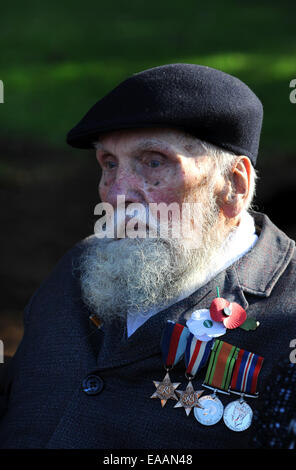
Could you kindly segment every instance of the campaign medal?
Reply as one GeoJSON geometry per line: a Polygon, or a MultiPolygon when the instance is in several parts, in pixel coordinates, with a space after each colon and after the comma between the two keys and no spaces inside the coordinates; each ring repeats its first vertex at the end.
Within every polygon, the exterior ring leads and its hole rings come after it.
{"type": "Polygon", "coordinates": [[[211,353],[203,387],[213,390],[213,394],[201,397],[200,402],[201,408],[194,408],[194,417],[202,424],[208,426],[218,423],[222,419],[224,407],[217,395],[217,393],[229,394],[228,390],[231,378],[232,371],[234,366],[239,349],[238,348],[220,340],[215,340],[211,353]]]}
{"type": "Polygon", "coordinates": [[[250,427],[252,421],[253,413],[251,407],[244,401],[243,396],[238,400],[233,401],[226,406],[224,411],[223,418],[224,422],[228,428],[234,431],[238,432],[243,431],[250,427]]]}
{"type": "Polygon", "coordinates": [[[157,381],[153,381],[156,388],[156,390],[152,396],[150,397],[153,398],[159,398],[161,401],[161,405],[163,408],[168,399],[173,399],[177,400],[175,393],[176,388],[181,384],[179,383],[172,383],[169,376],[168,371],[162,382],[157,381]]]}
{"type": "Polygon", "coordinates": [[[159,398],[161,402],[161,406],[164,407],[168,399],[173,399],[178,401],[175,391],[176,389],[181,383],[172,383],[170,379],[169,372],[181,359],[183,356],[185,351],[187,339],[190,331],[183,325],[169,321],[168,321],[162,336],[161,343],[162,357],[165,368],[167,372],[163,380],[164,381],[153,381],[156,388],[156,391],[152,394],[150,398],[159,398]]]}
{"type": "Polygon", "coordinates": [[[192,385],[191,381],[189,381],[185,391],[176,391],[179,397],[179,401],[178,402],[174,407],[175,408],[180,407],[184,407],[187,416],[189,415],[193,407],[199,407],[201,406],[199,400],[199,398],[203,392],[203,390],[199,391],[195,391],[192,385]]]}
{"type": "Polygon", "coordinates": [[[192,385],[192,381],[197,373],[206,363],[210,354],[213,341],[209,341],[207,342],[198,340],[191,332],[188,337],[184,356],[186,368],[185,376],[189,381],[185,391],[176,391],[176,393],[179,397],[179,402],[173,408],[184,407],[185,411],[188,417],[193,407],[201,407],[199,399],[203,392],[203,390],[195,391],[192,385]]]}
{"type": "Polygon", "coordinates": [[[208,426],[213,425],[220,421],[223,415],[223,407],[222,403],[215,393],[211,395],[203,396],[200,400],[201,409],[195,409],[194,412],[195,418],[202,424],[208,426]]]}
{"type": "Polygon", "coordinates": [[[258,392],[256,392],[258,377],[262,367],[264,358],[247,351],[240,349],[234,369],[229,391],[231,393],[240,395],[240,399],[233,401],[226,406],[223,417],[225,423],[228,428],[234,431],[239,432],[243,431],[249,428],[252,422],[253,412],[251,408],[244,399],[245,397],[256,398],[258,397],[258,392]]]}

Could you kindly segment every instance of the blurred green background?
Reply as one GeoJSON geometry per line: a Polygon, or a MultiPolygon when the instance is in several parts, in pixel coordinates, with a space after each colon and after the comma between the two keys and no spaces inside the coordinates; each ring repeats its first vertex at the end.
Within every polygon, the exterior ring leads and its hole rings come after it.
{"type": "Polygon", "coordinates": [[[296,155],[296,105],[290,102],[290,81],[296,77],[296,36],[295,32],[296,4],[291,1],[258,0],[238,1],[233,0],[202,2],[187,0],[180,2],[173,0],[128,1],[112,0],[102,2],[92,1],[17,1],[1,4],[0,23],[1,50],[0,59],[0,78],[4,84],[4,103],[0,105],[0,129],[1,247],[1,296],[0,337],[5,343],[5,353],[12,354],[22,334],[22,311],[29,298],[66,250],[83,237],[93,233],[93,209],[98,200],[97,190],[99,172],[92,152],[68,148],[65,143],[66,133],[99,98],[128,76],[149,67],[176,62],[196,63],[219,68],[238,77],[247,83],[262,100],[264,107],[264,122],[258,163],[259,179],[256,201],[257,209],[267,213],[274,222],[292,238],[296,238],[296,226],[292,204],[295,197],[296,155]]]}

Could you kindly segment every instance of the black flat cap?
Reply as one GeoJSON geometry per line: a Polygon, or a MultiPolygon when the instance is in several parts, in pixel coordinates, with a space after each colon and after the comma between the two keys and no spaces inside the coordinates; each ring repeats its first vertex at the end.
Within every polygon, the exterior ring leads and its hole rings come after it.
{"type": "Polygon", "coordinates": [[[73,147],[84,148],[92,148],[100,133],[122,129],[156,127],[175,127],[183,129],[200,139],[216,145],[239,155],[247,155],[255,166],[258,151],[263,113],[263,108],[259,99],[248,86],[237,78],[218,70],[205,66],[179,63],[160,66],[137,73],[128,78],[95,104],[75,127],[68,132],[67,143],[73,147]]]}

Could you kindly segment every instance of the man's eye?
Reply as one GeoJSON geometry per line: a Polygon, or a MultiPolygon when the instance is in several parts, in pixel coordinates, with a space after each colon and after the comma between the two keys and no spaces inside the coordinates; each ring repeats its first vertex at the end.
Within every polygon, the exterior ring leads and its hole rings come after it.
{"type": "Polygon", "coordinates": [[[104,167],[108,169],[113,169],[116,165],[116,163],[115,162],[110,160],[106,160],[104,163],[104,167]]]}
{"type": "Polygon", "coordinates": [[[148,166],[150,166],[152,168],[156,168],[160,166],[161,162],[158,160],[151,160],[148,162],[148,166]]]}

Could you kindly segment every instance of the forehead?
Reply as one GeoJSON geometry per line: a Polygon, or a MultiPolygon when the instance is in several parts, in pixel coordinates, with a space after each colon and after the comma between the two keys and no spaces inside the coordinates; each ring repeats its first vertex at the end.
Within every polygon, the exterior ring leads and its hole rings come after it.
{"type": "Polygon", "coordinates": [[[181,130],[170,128],[151,128],[147,129],[143,128],[137,129],[117,130],[102,134],[101,134],[96,145],[97,149],[103,151],[116,151],[116,148],[123,147],[130,149],[136,149],[147,150],[155,148],[156,149],[172,151],[176,153],[180,153],[192,155],[192,153],[199,153],[200,147],[198,140],[181,130]]]}

